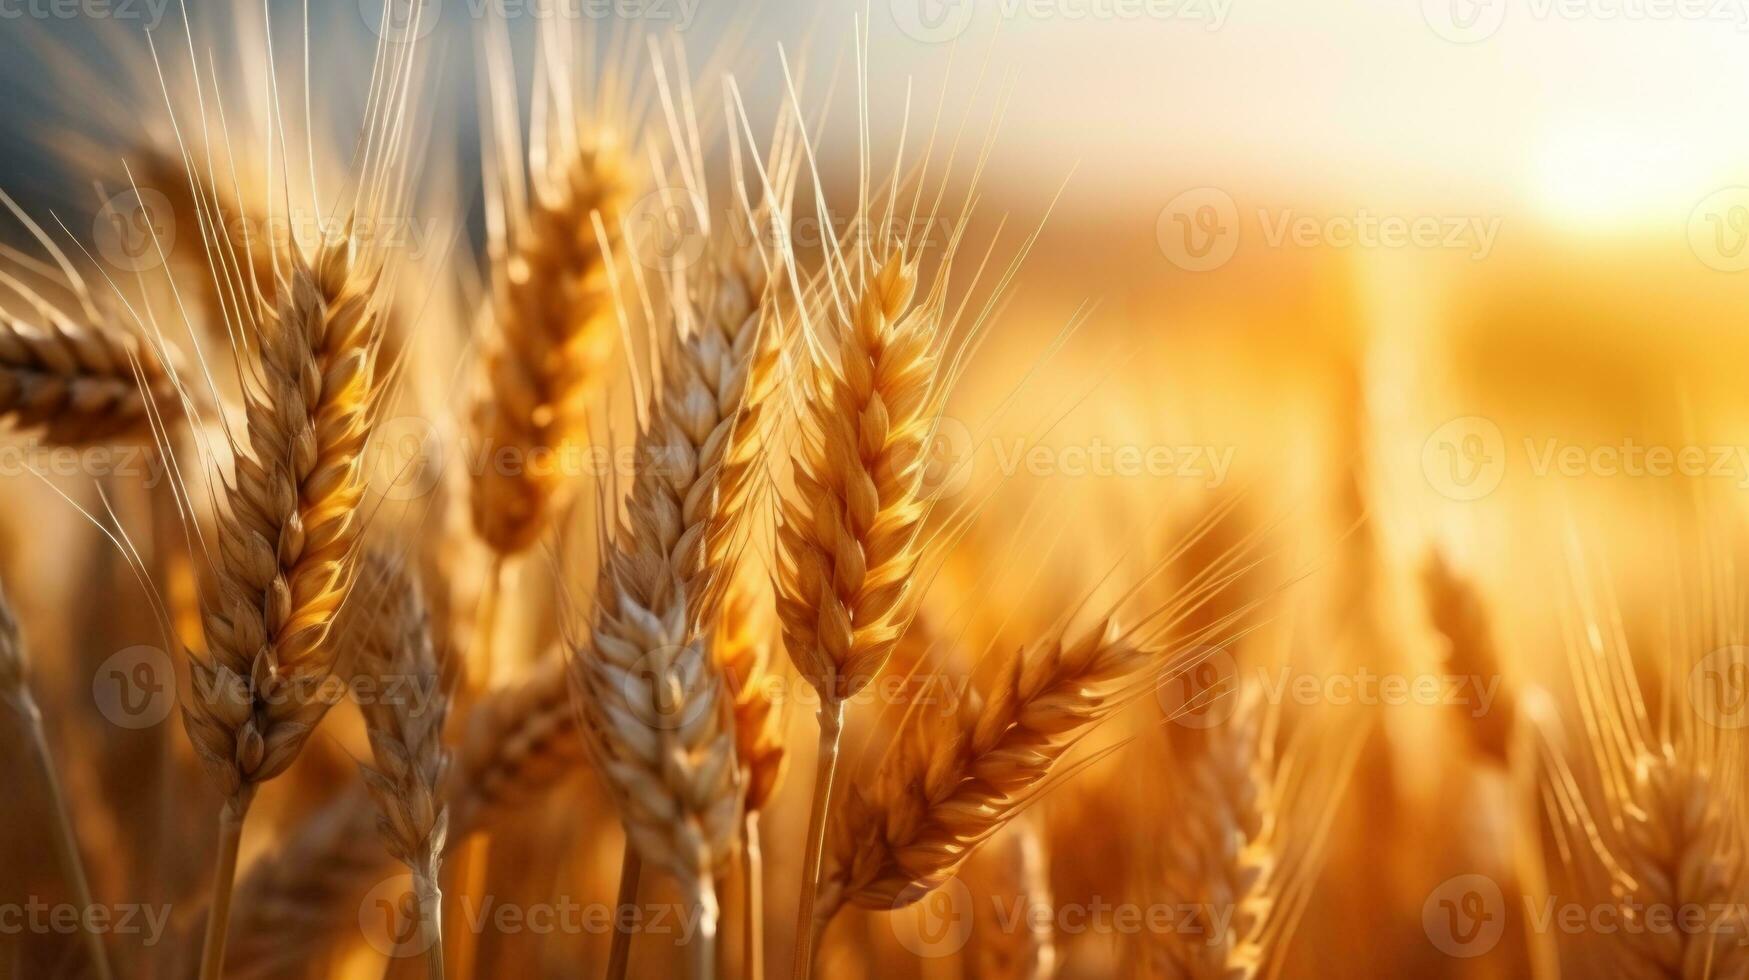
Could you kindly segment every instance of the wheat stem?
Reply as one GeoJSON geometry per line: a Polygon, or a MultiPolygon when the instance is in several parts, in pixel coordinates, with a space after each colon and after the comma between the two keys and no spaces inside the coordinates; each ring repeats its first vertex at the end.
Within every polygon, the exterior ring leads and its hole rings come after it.
{"type": "Polygon", "coordinates": [[[744,909],[743,976],[746,980],[764,980],[763,891],[763,861],[759,827],[759,811],[750,809],[745,815],[743,850],[744,855],[743,886],[744,909]]]}
{"type": "Polygon", "coordinates": [[[692,962],[692,976],[698,980],[710,980],[716,975],[716,941],[720,915],[720,908],[712,878],[707,875],[697,878],[693,897],[698,913],[697,931],[688,944],[692,962]]]}
{"type": "Polygon", "coordinates": [[[843,700],[833,699],[823,704],[818,713],[820,728],[816,771],[804,857],[801,892],[796,923],[796,947],[791,974],[799,980],[808,980],[812,972],[812,950],[815,940],[814,919],[819,887],[827,816],[841,742],[844,708],[843,700]]]}
{"type": "MultiPolygon", "coordinates": [[[[82,917],[95,907],[63,789],[46,739],[41,713],[27,689],[21,689],[17,709],[27,726],[32,758],[47,794],[54,819],[53,831],[56,857],[68,886],[72,889],[82,917]]],[[[100,980],[108,980],[112,975],[101,936],[93,929],[87,928],[82,931],[93,966],[100,980]]]]}
{"type": "Polygon", "coordinates": [[[445,980],[442,917],[442,893],[435,875],[419,874],[415,879],[415,888],[418,895],[419,914],[421,918],[422,942],[425,947],[428,976],[429,980],[445,980]]]}
{"type": "Polygon", "coordinates": [[[215,864],[211,903],[203,947],[200,980],[217,980],[222,976],[224,954],[233,886],[242,831],[249,804],[248,798],[240,796],[227,801],[220,809],[218,821],[218,848],[215,864]]]}
{"type": "Polygon", "coordinates": [[[606,977],[610,980],[622,980],[626,977],[630,951],[631,933],[628,923],[631,917],[630,911],[636,903],[641,873],[642,860],[629,837],[625,844],[614,915],[614,929],[606,977]]]}

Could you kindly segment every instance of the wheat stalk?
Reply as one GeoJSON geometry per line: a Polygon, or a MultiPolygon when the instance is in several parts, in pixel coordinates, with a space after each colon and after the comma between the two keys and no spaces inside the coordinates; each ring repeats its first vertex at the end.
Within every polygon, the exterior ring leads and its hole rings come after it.
{"type": "MultiPolygon", "coordinates": [[[[53,844],[61,872],[77,903],[84,921],[85,912],[96,908],[65,797],[44,730],[42,715],[30,691],[25,649],[17,620],[4,592],[0,590],[0,699],[10,707],[25,727],[33,764],[46,792],[53,815],[53,844]]],[[[101,935],[94,929],[81,929],[92,969],[101,980],[109,980],[112,974],[101,935]]]]}
{"type": "Polygon", "coordinates": [[[753,596],[745,589],[733,589],[719,617],[713,648],[717,663],[727,683],[733,708],[737,758],[742,767],[745,791],[742,839],[745,923],[743,975],[753,980],[763,976],[764,956],[763,927],[763,851],[760,836],[760,816],[773,797],[783,775],[787,754],[770,684],[774,677],[770,662],[771,651],[754,621],[753,596]]]}
{"type": "Polygon", "coordinates": [[[372,555],[362,581],[381,584],[382,596],[362,630],[358,670],[381,681],[377,689],[383,695],[361,703],[376,767],[360,766],[380,812],[378,829],[391,855],[407,866],[413,875],[425,951],[432,980],[444,978],[439,871],[448,828],[448,809],[441,795],[451,757],[442,737],[449,700],[427,613],[417,583],[382,555],[372,555]]]}
{"type": "Polygon", "coordinates": [[[793,467],[795,490],[780,503],[778,565],[773,577],[785,645],[792,663],[821,696],[819,746],[802,877],[795,973],[805,978],[812,962],[810,948],[828,813],[843,724],[843,701],[874,679],[905,630],[909,588],[919,555],[919,536],[928,505],[921,497],[921,482],[938,399],[938,303],[911,305],[917,289],[917,266],[896,252],[879,262],[869,260],[846,317],[831,318],[836,357],[813,353],[804,372],[804,401],[793,467]]]}
{"type": "Polygon", "coordinates": [[[223,795],[218,877],[202,976],[217,976],[223,959],[224,923],[240,831],[257,786],[288,768],[328,706],[316,689],[330,676],[336,658],[329,629],[349,587],[360,526],[361,464],[374,394],[373,363],[376,352],[375,267],[361,262],[349,243],[321,248],[310,261],[294,249],[278,307],[263,318],[255,363],[257,384],[245,387],[247,445],[238,447],[219,516],[221,555],[214,570],[218,594],[204,612],[207,657],[191,656],[195,695],[182,711],[191,742],[223,795]]]}

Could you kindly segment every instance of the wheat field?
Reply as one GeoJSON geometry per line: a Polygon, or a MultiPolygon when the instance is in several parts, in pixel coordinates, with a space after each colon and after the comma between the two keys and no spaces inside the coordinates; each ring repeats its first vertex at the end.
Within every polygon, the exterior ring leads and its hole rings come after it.
{"type": "Polygon", "coordinates": [[[705,7],[692,0],[280,0],[227,4],[45,0],[1,8],[0,304],[0,978],[877,978],[1749,977],[1749,527],[1749,423],[1740,378],[1749,203],[1731,112],[1744,35],[1682,6],[1390,4],[927,0],[705,7]],[[1637,59],[1645,99],[1625,95],[1598,51],[1637,59]],[[1706,97],[1651,105],[1685,70],[1710,80],[1706,97]]]}

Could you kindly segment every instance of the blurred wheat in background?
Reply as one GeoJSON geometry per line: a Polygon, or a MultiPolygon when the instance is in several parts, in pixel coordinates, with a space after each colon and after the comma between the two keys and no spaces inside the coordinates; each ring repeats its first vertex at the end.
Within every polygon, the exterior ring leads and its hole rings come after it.
{"type": "Polygon", "coordinates": [[[665,0],[281,0],[239,4],[1,3],[0,337],[0,978],[613,977],[1749,977],[1749,650],[1742,495],[1749,484],[1741,315],[1749,300],[1749,132],[1736,125],[1749,7],[1712,5],[885,0],[846,9],[665,0]]]}

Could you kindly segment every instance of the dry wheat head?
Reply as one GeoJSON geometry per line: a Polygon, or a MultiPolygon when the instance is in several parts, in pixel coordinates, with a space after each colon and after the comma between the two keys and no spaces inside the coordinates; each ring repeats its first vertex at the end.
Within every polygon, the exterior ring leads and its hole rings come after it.
{"type": "Polygon", "coordinates": [[[358,671],[377,680],[375,696],[360,700],[375,763],[360,770],[380,809],[379,830],[391,854],[414,871],[434,880],[447,835],[448,811],[442,792],[451,757],[442,737],[450,703],[420,588],[412,577],[382,556],[372,555],[360,579],[369,590],[361,600],[370,611],[361,627],[358,671]]]}
{"type": "Polygon", "coordinates": [[[779,559],[774,581],[786,647],[799,672],[828,700],[841,700],[856,692],[879,672],[904,630],[912,575],[918,560],[919,531],[928,508],[920,493],[938,393],[937,309],[933,303],[912,307],[918,281],[916,265],[896,253],[869,269],[846,317],[828,316],[836,351],[812,357],[803,369],[804,398],[793,468],[795,488],[780,505],[779,559]]]}
{"type": "Polygon", "coordinates": [[[194,697],[183,711],[192,742],[227,797],[246,799],[254,787],[287,768],[328,706],[316,691],[330,676],[336,656],[329,629],[351,582],[360,528],[361,468],[374,392],[374,358],[377,351],[376,268],[358,262],[349,244],[324,247],[309,261],[294,250],[277,307],[262,319],[254,384],[245,388],[247,445],[239,447],[221,507],[216,597],[207,605],[205,628],[209,657],[193,659],[194,697]]]}
{"type": "Polygon", "coordinates": [[[846,902],[875,910],[910,905],[954,875],[971,851],[1000,829],[1047,783],[1055,767],[1082,737],[1139,693],[1138,681],[1162,668],[1159,650],[1134,644],[1109,618],[1069,643],[1059,631],[1025,648],[981,705],[961,718],[933,718],[928,711],[903,728],[869,784],[852,784],[831,836],[833,863],[822,883],[819,918],[824,921],[846,902]]]}
{"type": "Polygon", "coordinates": [[[737,757],[746,774],[745,808],[749,813],[763,810],[773,797],[783,775],[787,756],[773,692],[769,685],[776,678],[772,671],[770,646],[754,618],[753,597],[743,589],[733,589],[720,614],[714,641],[714,654],[728,686],[733,705],[737,757]]]}
{"type": "Polygon", "coordinates": [[[45,303],[38,305],[35,317],[27,319],[0,310],[0,420],[18,429],[36,431],[55,444],[75,445],[120,438],[150,438],[147,399],[168,404],[170,385],[158,360],[129,334],[103,325],[83,323],[45,303]]]}
{"type": "Polygon", "coordinates": [[[482,465],[475,473],[472,506],[476,530],[500,554],[518,553],[535,543],[562,502],[567,476],[564,461],[586,442],[585,402],[604,377],[616,333],[608,259],[630,191],[627,163],[617,150],[603,143],[580,150],[552,179],[533,181],[534,196],[526,214],[527,233],[494,265],[493,334],[484,357],[484,387],[474,405],[474,427],[482,465]],[[610,241],[598,242],[591,214],[598,214],[610,241]]]}

